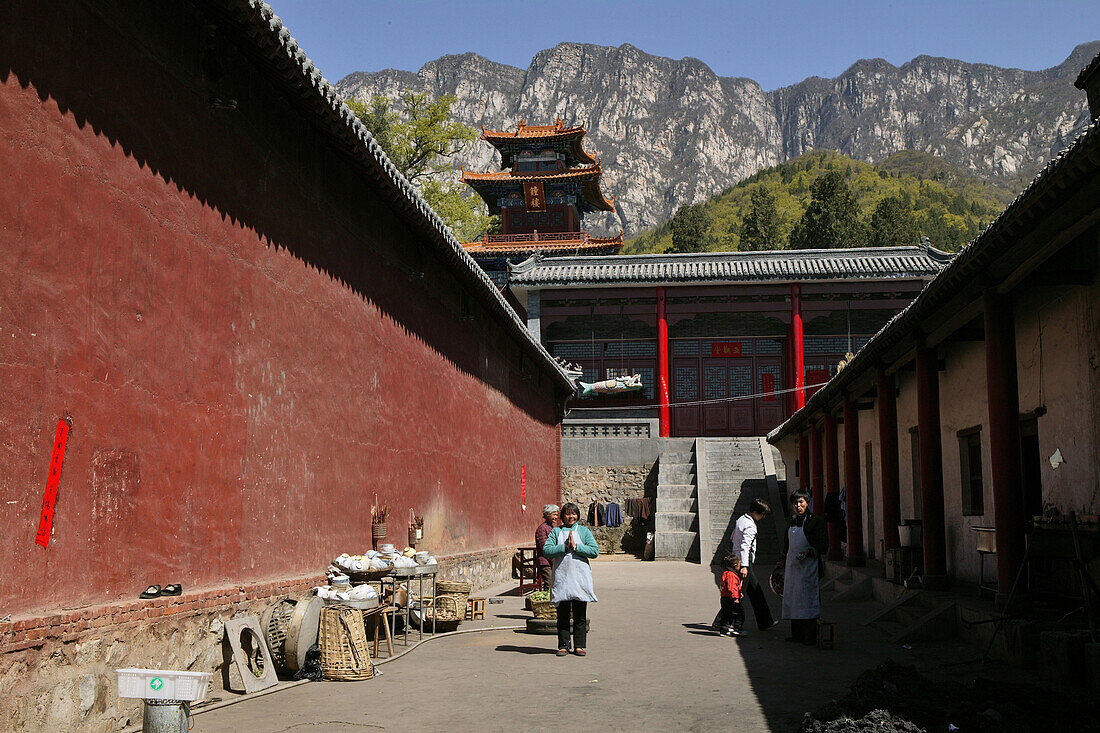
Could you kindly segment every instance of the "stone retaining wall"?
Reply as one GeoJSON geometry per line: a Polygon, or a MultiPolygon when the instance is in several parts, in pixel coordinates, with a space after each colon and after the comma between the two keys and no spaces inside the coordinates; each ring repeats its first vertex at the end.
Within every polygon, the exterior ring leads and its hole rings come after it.
{"type": "Polygon", "coordinates": [[[581,508],[582,519],[586,524],[588,508],[594,500],[604,504],[617,502],[623,510],[623,525],[617,528],[607,527],[590,527],[602,553],[617,553],[621,552],[640,553],[644,548],[647,523],[632,519],[625,514],[627,499],[656,496],[656,473],[653,463],[636,465],[610,466],[562,466],[562,503],[573,501],[581,508]]]}
{"type": "Polygon", "coordinates": [[[584,513],[594,500],[603,503],[616,502],[625,508],[625,499],[647,496],[655,496],[656,474],[650,480],[653,464],[619,466],[563,466],[561,483],[562,503],[571,501],[579,505],[584,513]],[[647,495],[647,490],[652,482],[652,488],[647,495]]]}

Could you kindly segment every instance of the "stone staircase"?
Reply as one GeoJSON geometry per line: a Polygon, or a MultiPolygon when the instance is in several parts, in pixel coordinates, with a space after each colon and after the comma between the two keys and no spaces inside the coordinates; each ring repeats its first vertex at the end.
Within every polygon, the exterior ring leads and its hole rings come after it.
{"type": "MultiPolygon", "coordinates": [[[[754,499],[764,499],[775,507],[774,490],[769,484],[760,438],[701,438],[702,450],[697,449],[697,455],[702,454],[701,471],[706,478],[700,480],[700,511],[706,518],[706,525],[700,531],[700,546],[701,556],[707,564],[718,566],[731,549],[729,538],[737,518],[746,512],[754,499]]],[[[770,517],[758,528],[757,543],[757,562],[773,563],[778,559],[781,548],[777,534],[772,528],[770,517]]]]}
{"type": "Polygon", "coordinates": [[[942,640],[956,638],[958,634],[957,613],[955,603],[947,597],[923,591],[909,591],[896,601],[872,617],[865,624],[873,627],[886,634],[892,643],[905,643],[915,641],[942,640]]]}
{"type": "Polygon", "coordinates": [[[658,463],[658,480],[655,516],[654,559],[699,560],[699,527],[697,494],[695,441],[661,451],[658,463]]]}
{"type": "Polygon", "coordinates": [[[883,605],[862,624],[876,629],[885,635],[895,644],[956,638],[959,634],[958,614],[954,600],[947,594],[904,589],[878,576],[874,571],[849,569],[837,562],[828,562],[825,577],[820,587],[826,614],[843,613],[843,602],[872,601],[883,605]]]}

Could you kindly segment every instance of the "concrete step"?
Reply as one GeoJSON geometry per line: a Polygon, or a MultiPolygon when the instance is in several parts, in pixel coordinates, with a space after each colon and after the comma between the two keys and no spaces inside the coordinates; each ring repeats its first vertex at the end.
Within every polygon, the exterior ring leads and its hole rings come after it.
{"type": "Polygon", "coordinates": [[[657,512],[655,515],[655,532],[672,531],[697,532],[698,528],[698,515],[694,512],[657,512]]]}
{"type": "Polygon", "coordinates": [[[906,625],[896,621],[884,620],[875,621],[872,626],[891,639],[905,631],[906,625]]]}
{"type": "Polygon", "coordinates": [[[689,512],[693,513],[697,512],[697,500],[692,497],[675,498],[658,496],[656,502],[656,512],[659,514],[663,512],[689,512]]]}
{"type": "Polygon", "coordinates": [[[684,560],[693,555],[698,556],[698,536],[696,532],[676,531],[669,531],[663,532],[657,531],[654,538],[655,559],[669,559],[684,560]]]}
{"type": "Polygon", "coordinates": [[[658,497],[675,498],[685,498],[694,497],[696,492],[696,488],[694,484],[688,483],[678,484],[680,483],[660,483],[657,488],[657,493],[658,497]]]}

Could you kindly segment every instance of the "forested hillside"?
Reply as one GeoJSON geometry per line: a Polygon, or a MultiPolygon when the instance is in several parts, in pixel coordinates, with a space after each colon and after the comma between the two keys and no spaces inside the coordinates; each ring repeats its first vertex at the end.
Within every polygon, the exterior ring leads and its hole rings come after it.
{"type": "Polygon", "coordinates": [[[930,154],[916,151],[902,151],[874,166],[830,151],[815,151],[760,171],[704,203],[681,207],[672,219],[628,241],[623,253],[876,246],[915,244],[925,235],[939,250],[956,251],[976,236],[1013,199],[1013,192],[993,185],[930,154]]]}

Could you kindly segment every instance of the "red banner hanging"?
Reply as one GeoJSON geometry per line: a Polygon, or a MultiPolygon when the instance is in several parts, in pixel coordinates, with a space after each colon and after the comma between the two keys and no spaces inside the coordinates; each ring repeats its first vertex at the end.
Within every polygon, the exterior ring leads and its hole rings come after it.
{"type": "Polygon", "coordinates": [[[546,210],[546,206],[543,183],[540,181],[534,181],[524,184],[524,193],[527,212],[542,212],[546,210]]]}
{"type": "Polygon", "coordinates": [[[742,344],[739,342],[716,342],[712,344],[712,357],[742,357],[742,344]]]}
{"type": "Polygon", "coordinates": [[[69,419],[63,419],[58,421],[51,458],[46,490],[44,497],[40,521],[35,542],[43,547],[47,546],[50,538],[64,454],[70,427],[69,419]]]}
{"type": "Polygon", "coordinates": [[[525,466],[521,466],[521,503],[525,508],[526,502],[526,475],[525,466]]]}

